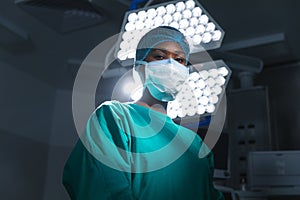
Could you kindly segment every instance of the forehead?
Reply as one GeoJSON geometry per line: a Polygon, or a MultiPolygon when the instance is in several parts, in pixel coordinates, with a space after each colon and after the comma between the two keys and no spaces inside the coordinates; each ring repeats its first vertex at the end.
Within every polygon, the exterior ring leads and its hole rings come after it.
{"type": "Polygon", "coordinates": [[[181,54],[179,55],[185,56],[183,50],[179,44],[175,42],[170,41],[168,42],[164,42],[160,43],[152,48],[157,49],[158,49],[166,51],[172,53],[181,54]]]}

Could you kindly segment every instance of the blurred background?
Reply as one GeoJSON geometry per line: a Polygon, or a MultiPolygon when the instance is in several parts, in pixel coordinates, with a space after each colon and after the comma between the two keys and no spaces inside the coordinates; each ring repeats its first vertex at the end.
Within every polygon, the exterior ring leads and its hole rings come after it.
{"type": "MultiPolygon", "coordinates": [[[[139,8],[169,1],[159,0],[148,1],[114,0],[107,1],[101,0],[25,0],[21,1],[4,0],[0,2],[0,160],[0,191],[1,199],[69,199],[61,183],[63,167],[78,138],[72,116],[72,91],[75,78],[81,63],[93,48],[106,39],[120,32],[125,12],[134,7],[139,8]]],[[[300,42],[299,35],[300,1],[260,0],[245,1],[233,0],[200,0],[201,4],[226,32],[221,48],[210,52],[214,57],[223,59],[232,71],[232,75],[226,90],[228,107],[227,116],[222,138],[217,145],[220,150],[216,149],[216,168],[223,170],[221,175],[216,176],[216,184],[227,192],[236,194],[226,198],[255,199],[284,199],[299,198],[300,174],[299,168],[300,134],[300,42]]],[[[118,62],[114,62],[109,66],[106,76],[101,77],[95,100],[97,104],[110,99],[114,85],[124,72],[118,62]]],[[[205,126],[200,129],[205,132],[205,126]]]]}

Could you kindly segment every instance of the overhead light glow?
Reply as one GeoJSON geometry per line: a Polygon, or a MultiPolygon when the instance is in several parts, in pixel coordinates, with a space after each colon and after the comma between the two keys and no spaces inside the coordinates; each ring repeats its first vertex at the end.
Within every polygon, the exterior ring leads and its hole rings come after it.
{"type": "Polygon", "coordinates": [[[125,25],[125,30],[128,31],[133,31],[135,28],[135,24],[132,22],[130,22],[125,25]]]}
{"type": "Polygon", "coordinates": [[[186,30],[186,34],[189,36],[194,36],[195,32],[195,29],[192,27],[188,27],[186,30]]]}
{"type": "Polygon", "coordinates": [[[186,19],[182,19],[179,23],[179,28],[182,29],[186,30],[189,24],[188,20],[186,19]]]}
{"type": "Polygon", "coordinates": [[[200,17],[202,13],[202,9],[199,7],[195,7],[192,11],[193,16],[196,17],[200,17]]]}
{"type": "Polygon", "coordinates": [[[173,20],[176,21],[180,21],[182,18],[182,14],[179,12],[177,12],[173,14],[173,20]]]}
{"type": "Polygon", "coordinates": [[[179,28],[179,24],[178,23],[174,21],[175,22],[170,23],[170,26],[175,28],[178,29],[179,28]]]}
{"type": "Polygon", "coordinates": [[[137,20],[138,16],[136,13],[130,13],[128,17],[128,21],[133,23],[137,20]]]}
{"type": "Polygon", "coordinates": [[[138,101],[140,98],[141,100],[141,98],[143,94],[143,87],[141,86],[142,87],[133,88],[135,89],[130,91],[132,91],[130,97],[134,102],[138,101]]]}
{"type": "Polygon", "coordinates": [[[166,6],[166,10],[168,14],[173,14],[176,10],[176,8],[174,4],[170,4],[166,6]]]}
{"type": "MultiPolygon", "coordinates": [[[[182,1],[175,3],[164,3],[148,7],[130,11],[126,13],[121,31],[123,35],[128,33],[126,32],[131,32],[132,37],[125,40],[123,36],[120,37],[119,44],[116,51],[116,54],[119,60],[131,59],[123,53],[131,49],[124,49],[120,44],[124,41],[129,44],[134,43],[133,40],[140,41],[141,34],[136,35],[138,30],[147,30],[146,32],[156,27],[164,25],[167,26],[171,26],[179,30],[187,37],[190,44],[191,53],[195,53],[200,51],[214,49],[220,47],[222,41],[224,36],[224,32],[221,28],[210,16],[196,0],[188,0],[186,1],[182,1]],[[121,50],[121,54],[117,52],[121,50]]],[[[137,45],[131,45],[133,49],[137,45]]]]}
{"type": "Polygon", "coordinates": [[[171,15],[169,14],[168,14],[164,16],[163,19],[165,24],[170,24],[171,23],[173,19],[171,15]]]}
{"type": "Polygon", "coordinates": [[[202,35],[205,31],[205,27],[202,25],[200,25],[196,27],[195,32],[195,33],[200,35],[201,37],[201,34],[203,38],[203,35],[202,35]]]}
{"type": "Polygon", "coordinates": [[[206,25],[208,23],[209,19],[207,16],[208,15],[201,15],[199,19],[200,20],[200,24],[206,25]]]}
{"type": "Polygon", "coordinates": [[[213,113],[215,110],[215,106],[214,105],[210,103],[210,105],[209,103],[206,107],[206,112],[209,113],[213,113]]]}
{"type": "Polygon", "coordinates": [[[143,11],[139,11],[137,14],[139,20],[143,22],[146,18],[147,16],[147,15],[146,11],[142,10],[143,11]]]}
{"type": "Polygon", "coordinates": [[[185,3],[183,2],[180,2],[176,3],[176,10],[179,12],[181,12],[185,10],[185,3]]]}
{"type": "Polygon", "coordinates": [[[147,12],[147,18],[150,19],[154,19],[152,18],[156,17],[157,13],[155,9],[154,8],[150,8],[152,9],[147,10],[146,14],[147,12]]]}
{"type": "Polygon", "coordinates": [[[213,32],[214,31],[216,26],[215,25],[214,23],[210,22],[208,23],[207,23],[206,27],[206,31],[209,32],[213,32]]]}
{"type": "Polygon", "coordinates": [[[193,0],[189,0],[185,2],[186,8],[187,9],[193,9],[195,6],[195,2],[193,0]]]}
{"type": "Polygon", "coordinates": [[[181,13],[183,14],[183,18],[188,19],[192,17],[192,12],[189,10],[185,10],[181,13]]]}
{"type": "Polygon", "coordinates": [[[163,6],[161,6],[157,8],[156,11],[158,16],[164,16],[166,13],[167,12],[165,7],[163,6]]]}
{"type": "Polygon", "coordinates": [[[198,21],[199,21],[196,17],[192,17],[189,21],[191,27],[196,27],[198,25],[198,21]]]}
{"type": "Polygon", "coordinates": [[[206,32],[205,32],[202,37],[202,39],[203,43],[207,44],[208,43],[211,41],[212,37],[212,35],[210,33],[206,32]]]}
{"type": "Polygon", "coordinates": [[[212,32],[213,36],[212,40],[213,38],[213,41],[217,41],[220,40],[221,36],[222,38],[222,34],[220,30],[217,30],[212,32]]]}
{"type": "Polygon", "coordinates": [[[145,25],[146,29],[149,29],[154,26],[154,22],[153,19],[151,19],[147,18],[145,21],[145,25]]]}
{"type": "Polygon", "coordinates": [[[199,35],[194,35],[192,39],[195,44],[197,45],[201,43],[202,39],[203,38],[199,35]]]}
{"type": "Polygon", "coordinates": [[[145,24],[144,25],[143,21],[139,20],[137,22],[136,20],[135,26],[136,30],[142,30],[144,28],[145,24]]]}

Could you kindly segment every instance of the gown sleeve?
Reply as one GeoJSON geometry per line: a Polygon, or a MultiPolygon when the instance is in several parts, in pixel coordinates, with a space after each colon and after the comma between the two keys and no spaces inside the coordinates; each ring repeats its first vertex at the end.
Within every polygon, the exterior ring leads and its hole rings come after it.
{"type": "Polygon", "coordinates": [[[132,192],[131,183],[131,177],[130,173],[111,168],[98,160],[104,158],[110,159],[122,166],[130,166],[129,161],[131,159],[120,155],[117,147],[127,150],[129,149],[129,140],[125,133],[122,132],[121,123],[120,119],[110,105],[102,105],[93,113],[88,121],[84,135],[80,137],[64,167],[63,178],[63,184],[72,200],[94,200],[119,199],[130,200],[135,199],[132,192]],[[108,143],[105,139],[109,139],[108,143]]]}

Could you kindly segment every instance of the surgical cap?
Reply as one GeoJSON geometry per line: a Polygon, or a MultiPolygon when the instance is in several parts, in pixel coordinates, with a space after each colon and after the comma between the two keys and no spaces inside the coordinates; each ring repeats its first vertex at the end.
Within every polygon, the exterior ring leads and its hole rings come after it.
{"type": "Polygon", "coordinates": [[[190,50],[188,42],[183,34],[178,30],[172,27],[166,26],[161,26],[151,30],[142,37],[137,46],[135,61],[143,61],[147,56],[150,52],[152,48],[161,43],[166,42],[174,42],[178,43],[184,52],[187,61],[189,54],[190,50]]]}

